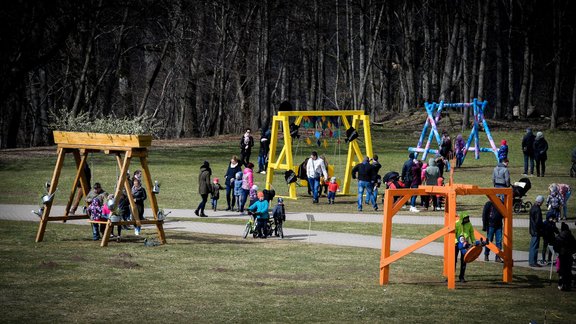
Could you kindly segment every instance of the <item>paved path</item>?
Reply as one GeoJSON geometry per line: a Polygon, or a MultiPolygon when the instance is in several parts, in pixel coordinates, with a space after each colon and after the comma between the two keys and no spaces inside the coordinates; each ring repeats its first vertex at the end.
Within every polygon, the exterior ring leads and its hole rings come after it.
{"type": "MultiPolygon", "coordinates": [[[[288,222],[285,239],[312,243],[381,249],[381,236],[376,236],[311,230],[310,233],[306,230],[290,228],[288,222]]],[[[169,230],[223,235],[240,236],[243,230],[243,225],[222,224],[186,221],[185,218],[195,218],[193,210],[179,209],[173,209],[165,224],[165,229],[169,230]],[[170,220],[175,217],[184,218],[182,221],[170,220]]],[[[30,212],[39,207],[32,205],[0,205],[0,220],[38,221],[38,217],[30,212]]],[[[382,223],[382,216],[374,214],[340,214],[314,213],[315,221],[324,221],[382,223]]],[[[393,222],[397,224],[443,224],[443,218],[439,216],[399,215],[394,217],[393,222]]],[[[443,256],[443,244],[434,242],[421,248],[416,252],[430,255],[443,256]]],[[[528,267],[528,252],[513,250],[513,257],[515,266],[528,267]]],[[[247,216],[238,213],[221,211],[209,213],[210,217],[217,218],[228,218],[247,219],[247,216]]],[[[391,248],[395,251],[405,248],[416,242],[416,240],[393,238],[391,248]]],[[[289,213],[287,217],[288,221],[295,220],[307,221],[305,213],[289,213]]],[[[53,206],[51,215],[64,215],[64,206],[53,206]]],[[[527,219],[514,219],[514,227],[527,227],[527,219]]],[[[68,221],[73,224],[88,224],[83,220],[68,221]]],[[[472,222],[476,226],[480,225],[480,220],[472,218],[472,222]]],[[[153,226],[148,225],[144,227],[145,232],[147,227],[153,232],[153,226]]],[[[145,215],[151,215],[150,210],[146,210],[145,215]]],[[[549,270],[549,268],[537,268],[542,271],[549,270]]]]}

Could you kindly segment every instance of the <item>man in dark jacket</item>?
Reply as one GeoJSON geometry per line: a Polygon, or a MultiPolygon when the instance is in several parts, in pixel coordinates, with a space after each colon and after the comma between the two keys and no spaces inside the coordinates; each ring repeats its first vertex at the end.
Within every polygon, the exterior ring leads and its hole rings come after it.
{"type": "Polygon", "coordinates": [[[269,155],[270,139],[271,133],[269,129],[266,127],[262,129],[260,142],[260,146],[258,158],[258,170],[257,172],[261,174],[265,174],[266,173],[267,165],[268,153],[269,155]]]}
{"type": "MultiPolygon", "coordinates": [[[[487,235],[487,239],[490,243],[495,241],[495,244],[501,251],[502,247],[502,236],[503,218],[501,214],[495,207],[491,201],[489,201],[484,205],[483,214],[483,220],[486,224],[487,235]]],[[[485,247],[484,256],[485,254],[485,262],[489,261],[489,257],[490,251],[488,247],[485,247]]],[[[499,256],[495,256],[495,262],[503,262],[499,256]]]]}
{"type": "Polygon", "coordinates": [[[543,196],[540,195],[536,197],[535,202],[529,212],[530,218],[529,227],[529,231],[531,238],[529,252],[529,265],[532,267],[539,267],[538,260],[538,253],[540,237],[540,230],[542,226],[542,215],[541,206],[544,200],[543,196]]]}
{"type": "Polygon", "coordinates": [[[557,253],[558,251],[560,265],[559,274],[558,289],[562,291],[571,291],[572,277],[573,254],[576,253],[576,240],[572,234],[567,223],[562,222],[560,230],[560,234],[556,235],[554,247],[557,253]]]}
{"type": "Polygon", "coordinates": [[[534,169],[534,151],[533,147],[535,138],[535,136],[532,132],[531,128],[527,128],[524,136],[522,140],[522,150],[524,157],[524,176],[528,175],[528,165],[530,161],[530,175],[533,175],[534,169]]]}
{"type": "Polygon", "coordinates": [[[408,160],[404,162],[404,164],[402,168],[401,177],[402,182],[408,187],[409,187],[412,179],[411,172],[413,160],[415,156],[416,155],[412,152],[409,153],[409,158],[408,160]]]}
{"type": "Polygon", "coordinates": [[[543,176],[541,177],[545,177],[545,171],[546,167],[545,165],[547,158],[548,143],[547,143],[542,132],[537,132],[533,146],[534,150],[534,158],[536,162],[536,165],[537,177],[543,176]]]}
{"type": "Polygon", "coordinates": [[[208,196],[212,192],[211,175],[211,170],[209,166],[209,162],[205,160],[203,164],[200,168],[200,171],[198,179],[198,191],[202,199],[194,213],[197,216],[203,217],[207,217],[204,212],[208,196]]]}
{"type": "MultiPolygon", "coordinates": [[[[352,170],[352,179],[358,179],[358,198],[357,202],[358,206],[358,211],[362,211],[362,201],[363,195],[366,190],[367,197],[372,195],[372,188],[373,168],[369,161],[369,157],[364,157],[363,162],[355,166],[352,170]]],[[[376,211],[378,208],[376,202],[374,202],[373,206],[376,211]]]]}
{"type": "Polygon", "coordinates": [[[254,141],[252,136],[251,133],[251,129],[247,128],[244,134],[240,140],[239,147],[240,145],[240,159],[243,165],[244,166],[245,166],[250,162],[251,150],[254,145],[254,141]]]}

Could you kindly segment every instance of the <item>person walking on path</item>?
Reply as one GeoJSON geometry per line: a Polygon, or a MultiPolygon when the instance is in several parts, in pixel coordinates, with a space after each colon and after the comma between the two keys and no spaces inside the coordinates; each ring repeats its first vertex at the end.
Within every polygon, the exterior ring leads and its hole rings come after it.
{"type": "MultiPolygon", "coordinates": [[[[357,205],[358,211],[363,211],[363,196],[365,192],[368,197],[371,197],[373,188],[371,183],[372,179],[373,169],[372,165],[369,163],[369,159],[366,155],[361,163],[356,165],[352,170],[352,179],[358,179],[358,191],[357,205]]],[[[375,203],[373,206],[375,210],[377,210],[377,206],[375,203]]]]}
{"type": "Polygon", "coordinates": [[[240,164],[236,155],[234,155],[231,159],[227,170],[225,176],[226,198],[227,202],[227,206],[226,211],[230,211],[234,208],[236,201],[234,193],[234,186],[233,182],[237,173],[242,171],[242,168],[240,164]]]}
{"type": "Polygon", "coordinates": [[[204,161],[200,168],[200,172],[198,178],[198,192],[201,197],[201,201],[197,207],[194,212],[196,216],[205,217],[208,216],[204,213],[208,197],[212,190],[212,186],[211,179],[212,172],[208,161],[204,161]]]}
{"type": "MultiPolygon", "coordinates": [[[[485,205],[483,211],[483,223],[486,223],[485,228],[487,233],[486,239],[490,242],[494,242],[498,249],[502,250],[502,236],[503,218],[500,212],[496,209],[491,201],[488,201],[485,205]]],[[[485,247],[484,255],[485,257],[484,261],[489,262],[490,249],[487,247],[485,247]]],[[[503,262],[500,257],[496,254],[495,262],[503,262]]]]}
{"type": "Polygon", "coordinates": [[[529,265],[532,267],[539,267],[538,260],[538,253],[540,238],[540,234],[542,226],[542,216],[541,205],[543,204],[544,200],[543,196],[539,195],[535,198],[535,202],[529,212],[530,217],[529,228],[529,233],[531,237],[529,251],[529,265]]]}
{"type": "Polygon", "coordinates": [[[318,191],[320,183],[320,179],[322,176],[327,180],[328,176],[324,161],[318,157],[318,153],[314,150],[307,162],[306,169],[308,182],[312,191],[313,197],[313,203],[318,203],[318,191]]]}
{"type": "Polygon", "coordinates": [[[254,145],[254,140],[251,134],[251,129],[247,127],[244,134],[240,140],[240,159],[243,165],[245,166],[251,161],[249,161],[251,154],[251,150],[254,145]]]}
{"type": "Polygon", "coordinates": [[[458,259],[458,254],[460,254],[460,264],[459,281],[462,283],[468,282],[465,280],[466,262],[464,261],[464,257],[468,247],[475,242],[474,230],[469,218],[469,216],[466,212],[462,212],[460,216],[455,225],[455,231],[456,237],[455,248],[456,252],[455,254],[456,260],[456,264],[458,259]]]}
{"type": "Polygon", "coordinates": [[[528,165],[530,165],[530,172],[529,174],[533,176],[534,172],[534,146],[535,136],[532,132],[532,128],[527,128],[524,136],[522,140],[522,150],[524,157],[524,171],[523,175],[528,176],[528,165]]]}
{"type": "Polygon", "coordinates": [[[546,141],[542,132],[537,132],[534,143],[533,147],[534,151],[534,158],[536,162],[536,165],[537,177],[543,176],[541,177],[545,177],[547,155],[548,145],[547,141],[546,141]]]}

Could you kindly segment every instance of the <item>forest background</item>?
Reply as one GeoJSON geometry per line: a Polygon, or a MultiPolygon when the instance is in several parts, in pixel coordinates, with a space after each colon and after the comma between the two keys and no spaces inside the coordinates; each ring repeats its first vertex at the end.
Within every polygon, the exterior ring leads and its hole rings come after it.
{"type": "MultiPolygon", "coordinates": [[[[0,148],[51,145],[51,112],[64,111],[73,116],[132,118],[147,116],[160,124],[157,138],[205,137],[240,132],[246,127],[259,128],[265,126],[283,101],[288,101],[298,110],[363,109],[377,122],[421,109],[425,101],[469,102],[473,97],[489,101],[486,117],[504,121],[536,118],[549,120],[549,129],[565,128],[574,129],[576,120],[575,2],[567,0],[477,0],[400,1],[360,0],[309,1],[149,0],[23,1],[6,2],[0,10],[0,148]]],[[[462,128],[469,126],[469,111],[463,111],[462,128]]]]}

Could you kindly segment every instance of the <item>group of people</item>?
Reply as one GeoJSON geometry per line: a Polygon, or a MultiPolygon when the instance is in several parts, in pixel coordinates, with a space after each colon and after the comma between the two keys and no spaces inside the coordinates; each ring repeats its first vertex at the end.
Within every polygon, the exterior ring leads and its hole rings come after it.
{"type": "MultiPolygon", "coordinates": [[[[86,211],[92,222],[92,235],[94,241],[100,240],[105,230],[106,225],[104,223],[113,215],[119,216],[122,221],[129,221],[133,216],[130,206],[130,202],[125,190],[120,191],[120,196],[116,201],[116,207],[114,194],[109,194],[104,190],[99,182],[96,182],[86,197],[85,202],[87,205],[86,211]]],[[[126,175],[136,207],[136,213],[141,221],[144,219],[144,202],[147,198],[147,194],[142,184],[142,174],[141,170],[136,170],[132,179],[129,173],[126,175]]],[[[124,225],[118,225],[115,236],[113,228],[111,236],[121,240],[122,229],[128,230],[131,227],[124,225]]],[[[80,191],[72,205],[69,214],[74,214],[78,208],[79,202],[82,196],[82,192],[80,191]]],[[[85,167],[84,173],[88,182],[88,186],[90,186],[91,173],[89,167],[85,167]]],[[[140,236],[141,226],[134,226],[135,234],[140,236]]]]}
{"type": "MultiPolygon", "coordinates": [[[[530,211],[529,233],[531,237],[529,253],[529,265],[532,267],[539,267],[549,264],[553,251],[558,254],[557,262],[557,270],[559,275],[558,290],[567,291],[571,290],[572,282],[572,276],[573,254],[576,253],[576,240],[572,234],[567,223],[562,222],[559,231],[556,225],[557,219],[555,213],[549,210],[544,221],[543,220],[541,207],[544,203],[544,196],[538,195],[530,211]],[[543,238],[542,260],[538,263],[538,254],[540,239],[543,238]],[[553,249],[548,249],[550,245],[553,249]]],[[[550,195],[546,201],[550,203],[550,195]]]]}

